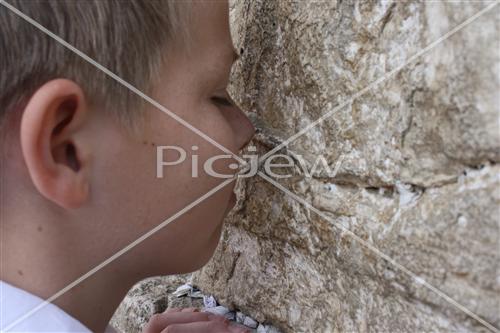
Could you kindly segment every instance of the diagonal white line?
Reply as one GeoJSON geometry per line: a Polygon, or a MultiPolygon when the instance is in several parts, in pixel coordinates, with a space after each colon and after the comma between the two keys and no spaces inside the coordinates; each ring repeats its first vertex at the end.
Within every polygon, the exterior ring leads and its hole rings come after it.
{"type": "Polygon", "coordinates": [[[35,313],[45,306],[50,303],[74,287],[94,274],[98,271],[111,263],[119,257],[132,249],[179,217],[181,216],[206,199],[236,179],[234,177],[226,180],[209,191],[191,203],[186,206],[176,213],[143,235],[132,242],[116,253],[99,264],[77,279],[72,282],[28,312],[10,324],[2,330],[2,332],[10,329],[35,313]]]}
{"type": "Polygon", "coordinates": [[[433,292],[464,313],[477,321],[493,332],[500,333],[500,330],[498,329],[475,313],[471,311],[437,288],[433,286],[417,275],[402,265],[397,262],[386,254],[378,249],[372,244],[367,242],[342,225],[334,221],[324,213],[299,196],[291,192],[286,188],[259,170],[258,175],[269,182],[276,187],[321,217],[340,229],[362,245],[378,256],[391,264],[396,268],[409,276],[418,284],[422,285],[433,292]]]}
{"type": "Polygon", "coordinates": [[[347,105],[352,103],[356,99],[390,78],[399,72],[411,63],[425,54],[456,33],[495,7],[499,2],[498,0],[487,6],[457,26],[443,35],[409,58],[403,63],[373,82],[353,95],[348,99],[336,107],[302,129],[260,157],[257,163],[261,164],[267,157],[286,146],[291,142],[295,140],[331,116],[336,112],[347,105]]]}
{"type": "Polygon", "coordinates": [[[111,71],[94,60],[90,57],[67,42],[63,39],[46,28],[13,6],[3,0],[0,0],[0,5],[2,5],[44,33],[98,69],[146,101],[174,119],[184,126],[192,131],[224,152],[231,155],[234,158],[242,165],[246,165],[246,161],[241,158],[230,150],[223,146],[200,130],[192,125],[181,117],[172,112],[158,102],[147,95],[111,71]]]}

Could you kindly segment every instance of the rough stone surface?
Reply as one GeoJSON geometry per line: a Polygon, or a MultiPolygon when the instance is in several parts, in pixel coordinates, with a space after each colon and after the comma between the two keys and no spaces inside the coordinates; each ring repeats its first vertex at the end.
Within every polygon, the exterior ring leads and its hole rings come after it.
{"type": "MultiPolygon", "coordinates": [[[[499,97],[500,79],[500,5],[488,12],[356,99],[349,102],[350,97],[402,65],[413,56],[492,2],[288,1],[243,0],[232,2],[231,17],[235,43],[242,56],[234,70],[230,92],[243,108],[249,111],[258,129],[254,144],[261,155],[323,115],[335,109],[331,116],[280,151],[310,169],[320,154],[338,172],[329,176],[321,166],[309,175],[300,167],[291,168],[293,177],[277,180],[281,185],[319,210],[320,216],[258,176],[241,180],[238,185],[238,204],[228,218],[219,247],[209,264],[193,275],[193,282],[207,294],[213,294],[221,304],[231,309],[239,309],[261,323],[273,325],[286,332],[487,332],[483,326],[421,284],[426,281],[496,327],[500,327],[500,251],[499,246],[500,210],[500,160],[499,97]],[[342,228],[349,230],[418,276],[415,280],[353,239],[342,228]]],[[[118,316],[122,322],[128,314],[135,328],[155,306],[155,302],[184,281],[166,291],[167,280],[157,280],[153,289],[139,292],[149,300],[142,306],[140,297],[122,308],[143,308],[118,316]]]]}
{"type": "MultiPolygon", "coordinates": [[[[337,174],[332,178],[319,167],[309,178],[301,168],[294,168],[292,177],[278,180],[281,185],[319,209],[327,218],[319,216],[259,177],[245,179],[238,186],[240,203],[229,217],[221,242],[212,261],[194,276],[194,282],[205,292],[214,294],[225,306],[239,308],[260,322],[272,323],[285,332],[456,332],[483,331],[484,327],[341,231],[338,226],[346,228],[495,326],[500,328],[499,223],[500,186],[499,73],[499,52],[500,10],[497,6],[363,95],[335,111],[333,115],[279,152],[296,159],[301,156],[310,169],[319,154],[333,167],[340,160],[337,174]]],[[[245,0],[234,3],[232,10],[233,34],[242,58],[234,70],[231,93],[244,109],[251,111],[259,132],[254,143],[261,155],[354,95],[389,72],[492,2],[451,2],[255,1],[245,0]]]]}

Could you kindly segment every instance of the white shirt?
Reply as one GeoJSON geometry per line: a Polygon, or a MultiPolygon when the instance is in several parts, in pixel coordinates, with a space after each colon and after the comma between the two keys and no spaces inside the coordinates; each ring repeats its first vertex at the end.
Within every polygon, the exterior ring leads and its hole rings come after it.
{"type": "Polygon", "coordinates": [[[47,304],[39,310],[12,328],[7,331],[2,329],[8,326],[44,301],[44,300],[28,292],[13,286],[0,280],[0,332],[75,332],[82,333],[92,332],[77,320],[52,303],[47,304]]]}

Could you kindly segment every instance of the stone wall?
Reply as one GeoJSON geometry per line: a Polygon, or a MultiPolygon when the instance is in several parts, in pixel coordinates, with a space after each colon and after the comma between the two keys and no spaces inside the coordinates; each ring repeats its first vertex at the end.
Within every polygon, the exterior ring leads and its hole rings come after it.
{"type": "MultiPolygon", "coordinates": [[[[261,155],[326,113],[336,110],[331,116],[280,151],[311,168],[319,154],[338,172],[331,176],[319,167],[310,176],[300,167],[293,168],[293,177],[278,180],[280,184],[315,207],[316,213],[258,176],[242,180],[238,185],[238,205],[228,218],[220,245],[209,264],[190,278],[204,293],[213,294],[224,306],[241,310],[261,322],[270,323],[284,332],[481,332],[486,328],[426,287],[353,239],[341,228],[346,228],[496,327],[500,327],[500,250],[499,246],[500,168],[499,90],[500,82],[499,5],[430,49],[425,48],[487,6],[492,1],[458,2],[291,1],[239,0],[232,3],[231,17],[235,43],[243,56],[233,71],[232,95],[253,118],[258,132],[253,144],[261,155]],[[406,63],[414,55],[413,61],[351,102],[350,97],[406,63]]],[[[144,317],[147,311],[129,310],[144,303],[143,287],[138,300],[122,304],[122,312],[144,317]]]]}
{"type": "MultiPolygon", "coordinates": [[[[332,167],[338,164],[338,173],[332,178],[319,168],[310,177],[297,167],[292,177],[278,180],[285,188],[305,199],[322,213],[321,217],[258,176],[239,183],[240,203],[229,218],[219,247],[212,261],[194,276],[194,282],[205,292],[214,294],[225,305],[243,310],[258,320],[274,324],[285,332],[453,332],[484,331],[483,326],[351,238],[337,226],[347,228],[411,271],[496,327],[500,327],[499,225],[500,175],[499,89],[500,84],[499,5],[414,60],[398,72],[343,107],[281,151],[296,160],[301,156],[311,167],[318,155],[323,155],[332,167]]],[[[264,1],[245,0],[234,2],[231,14],[235,43],[243,56],[233,72],[232,94],[243,108],[250,111],[259,132],[253,143],[262,154],[350,98],[354,94],[389,73],[492,2],[264,1]]]]}

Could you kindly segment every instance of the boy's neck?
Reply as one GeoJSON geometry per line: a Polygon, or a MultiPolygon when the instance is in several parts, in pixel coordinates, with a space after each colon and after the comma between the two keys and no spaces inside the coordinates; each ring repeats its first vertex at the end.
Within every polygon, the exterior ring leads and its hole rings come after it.
{"type": "MultiPolygon", "coordinates": [[[[4,214],[0,229],[2,236],[2,268],[0,279],[10,284],[33,294],[43,299],[49,298],[93,268],[89,260],[82,260],[78,257],[85,254],[72,252],[71,240],[67,238],[54,238],[54,233],[50,230],[44,230],[43,225],[51,225],[51,223],[39,223],[31,225],[25,221],[40,221],[40,217],[31,220],[26,216],[19,216],[14,219],[6,219],[4,214]],[[64,240],[56,242],[53,239],[64,240]],[[28,238],[31,242],[24,242],[28,238]]],[[[94,332],[103,332],[114,312],[128,291],[137,280],[118,272],[116,266],[112,263],[72,288],[52,302],[94,332]]]]}

